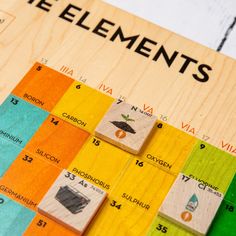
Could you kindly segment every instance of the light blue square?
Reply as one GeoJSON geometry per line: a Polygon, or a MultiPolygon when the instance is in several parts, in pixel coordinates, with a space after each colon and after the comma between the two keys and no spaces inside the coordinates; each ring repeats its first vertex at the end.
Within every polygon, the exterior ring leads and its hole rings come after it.
{"type": "Polygon", "coordinates": [[[0,195],[0,236],[17,236],[22,235],[27,228],[34,217],[36,213],[32,211],[17,203],[5,196],[1,194],[0,195]]]}
{"type": "Polygon", "coordinates": [[[11,94],[4,102],[0,107],[0,137],[1,137],[21,147],[24,147],[44,121],[48,117],[48,112],[45,111],[11,94]]]}
{"type": "Polygon", "coordinates": [[[14,145],[6,140],[1,138],[0,139],[0,176],[1,178],[8,169],[12,163],[17,157],[21,151],[22,149],[18,146],[14,145]]]}

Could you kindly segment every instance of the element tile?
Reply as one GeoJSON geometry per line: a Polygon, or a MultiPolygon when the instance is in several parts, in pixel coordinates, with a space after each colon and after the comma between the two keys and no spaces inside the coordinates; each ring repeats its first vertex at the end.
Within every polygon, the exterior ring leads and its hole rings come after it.
{"type": "Polygon", "coordinates": [[[138,154],[146,140],[149,136],[156,122],[157,117],[143,111],[137,107],[131,105],[120,100],[116,100],[112,105],[99,124],[96,128],[95,133],[96,136],[121,148],[125,150],[134,154],[138,154]]]}
{"type": "Polygon", "coordinates": [[[82,234],[102,204],[106,197],[106,192],[96,187],[90,183],[78,177],[64,169],[59,176],[44,197],[40,203],[38,207],[39,212],[49,217],[79,233],[82,234]]]}
{"type": "Polygon", "coordinates": [[[180,173],[177,178],[175,182],[171,188],[160,208],[159,213],[162,216],[172,221],[197,234],[202,235],[206,234],[211,224],[220,205],[223,198],[223,194],[219,193],[203,184],[181,173],[180,173]]]}

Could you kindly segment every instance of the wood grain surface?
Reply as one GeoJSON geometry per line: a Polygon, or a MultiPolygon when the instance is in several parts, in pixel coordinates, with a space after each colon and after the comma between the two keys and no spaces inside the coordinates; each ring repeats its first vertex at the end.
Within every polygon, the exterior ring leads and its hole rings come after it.
{"type": "Polygon", "coordinates": [[[183,0],[141,0],[137,1],[129,0],[124,1],[116,0],[104,0],[107,2],[122,9],[126,10],[136,15],[159,25],[183,36],[216,50],[223,43],[220,51],[226,55],[236,58],[236,24],[231,28],[232,23],[236,21],[236,2],[233,0],[206,0],[202,1],[192,0],[187,1],[183,0]]]}
{"type": "Polygon", "coordinates": [[[97,0],[70,1],[66,0],[60,1],[48,0],[52,6],[44,6],[48,11],[36,6],[40,0],[30,1],[13,1],[2,0],[0,4],[0,10],[10,15],[14,18],[0,34],[0,98],[2,102],[23,76],[36,61],[40,61],[76,79],[84,82],[88,85],[98,89],[115,98],[122,97],[128,102],[150,111],[166,122],[218,147],[235,155],[236,151],[236,134],[235,130],[236,122],[235,110],[236,106],[235,79],[236,73],[235,60],[218,53],[213,50],[186,39],[174,33],[97,0]],[[199,66],[204,64],[210,67],[202,69],[210,76],[206,82],[197,81],[193,75],[197,74],[200,80],[207,77],[199,71],[199,66]],[[121,36],[116,34],[120,28],[124,37],[138,36],[134,42],[128,40],[121,42],[121,36]],[[64,13],[64,19],[60,16],[70,3],[78,8],[69,9],[70,15],[64,13]],[[184,71],[183,68],[188,60],[191,60],[184,71]],[[164,58],[163,49],[168,55],[164,58]]]}

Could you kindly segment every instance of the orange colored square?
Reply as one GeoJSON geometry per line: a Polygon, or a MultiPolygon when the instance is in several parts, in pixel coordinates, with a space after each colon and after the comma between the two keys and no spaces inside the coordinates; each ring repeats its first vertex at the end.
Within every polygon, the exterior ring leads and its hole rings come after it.
{"type": "Polygon", "coordinates": [[[50,236],[60,235],[67,236],[74,236],[79,235],[74,232],[63,226],[64,225],[59,224],[43,215],[39,214],[37,214],[34,218],[29,226],[23,235],[26,236],[41,236],[45,235],[50,236]]]}
{"type": "Polygon", "coordinates": [[[46,66],[39,63],[36,63],[24,77],[21,81],[12,92],[15,95],[23,99],[28,102],[33,104],[47,111],[51,111],[55,105],[61,97],[73,82],[74,80],[46,66]]]}
{"type": "Polygon", "coordinates": [[[71,162],[74,158],[90,134],[80,129],[79,128],[68,123],[55,116],[50,115],[34,135],[25,148],[35,156],[39,156],[53,164],[54,164],[62,168],[66,168],[71,162]]]}
{"type": "Polygon", "coordinates": [[[56,166],[52,165],[45,161],[40,158],[36,158],[27,152],[23,150],[18,156],[11,166],[0,181],[0,192],[27,207],[36,211],[38,203],[39,203],[60,173],[61,169],[57,168],[56,166]]]}

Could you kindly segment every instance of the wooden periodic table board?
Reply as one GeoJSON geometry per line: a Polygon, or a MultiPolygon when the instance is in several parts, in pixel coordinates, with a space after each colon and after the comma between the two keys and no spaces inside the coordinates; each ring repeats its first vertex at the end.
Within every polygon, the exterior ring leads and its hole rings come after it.
{"type": "Polygon", "coordinates": [[[178,187],[180,177],[189,178],[211,188],[212,194],[220,194],[222,202],[219,208],[215,209],[216,215],[208,217],[212,222],[208,235],[234,235],[236,214],[236,134],[235,130],[236,124],[235,112],[236,108],[236,68],[234,60],[132,15],[99,1],[87,0],[36,0],[12,1],[2,0],[0,4],[0,124],[0,220],[5,223],[0,228],[0,235],[72,235],[76,233],[70,228],[38,211],[38,205],[64,169],[77,176],[107,192],[108,197],[85,231],[86,235],[189,235],[196,233],[195,229],[188,228],[165,216],[165,210],[161,206],[172,186],[178,187]],[[152,134],[139,154],[134,155],[120,149],[94,136],[95,128],[113,102],[115,97],[139,107],[148,113],[156,115],[158,119],[152,134]]]}

